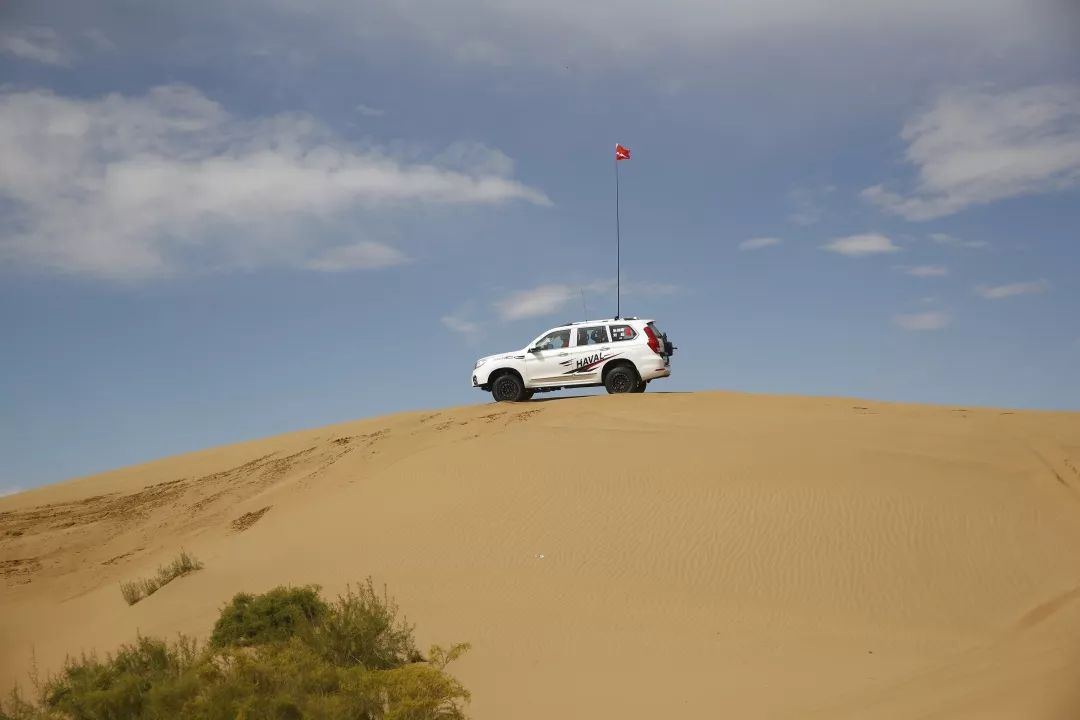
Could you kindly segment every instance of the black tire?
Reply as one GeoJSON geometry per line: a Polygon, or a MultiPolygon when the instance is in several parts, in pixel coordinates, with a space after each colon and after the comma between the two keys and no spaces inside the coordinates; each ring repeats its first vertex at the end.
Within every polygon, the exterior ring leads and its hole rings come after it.
{"type": "Polygon", "coordinates": [[[511,373],[507,373],[498,377],[491,385],[491,390],[493,397],[496,402],[518,402],[526,399],[526,391],[521,380],[517,375],[511,373]]]}
{"type": "Polygon", "coordinates": [[[620,394],[633,392],[635,387],[641,382],[635,371],[627,366],[623,365],[614,368],[608,372],[604,380],[605,388],[609,394],[620,394]]]}
{"type": "Polygon", "coordinates": [[[528,401],[532,399],[534,395],[534,390],[525,390],[524,394],[521,401],[528,401]]]}
{"type": "Polygon", "coordinates": [[[645,393],[647,384],[645,381],[639,381],[638,383],[631,392],[634,393],[645,393]]]}

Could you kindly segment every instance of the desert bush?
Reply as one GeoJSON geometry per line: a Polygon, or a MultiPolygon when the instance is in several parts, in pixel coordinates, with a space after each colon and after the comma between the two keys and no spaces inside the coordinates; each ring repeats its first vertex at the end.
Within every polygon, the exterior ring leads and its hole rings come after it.
{"type": "Polygon", "coordinates": [[[163,581],[165,582],[188,573],[202,568],[203,564],[194,557],[182,549],[179,556],[169,565],[164,568],[164,575],[159,569],[159,577],[168,578],[163,581]]]}
{"type": "Polygon", "coordinates": [[[468,646],[431,647],[428,661],[418,661],[410,625],[397,618],[397,606],[385,591],[380,595],[369,580],[329,604],[320,599],[316,587],[278,588],[262,595],[238,594],[222,611],[210,642],[202,647],[183,637],[174,642],[142,637],[101,660],[91,654],[68,660],[60,674],[37,685],[37,701],[31,702],[15,693],[0,705],[0,720],[236,720],[286,720],[306,718],[337,720],[462,720],[470,693],[445,670],[468,646]]]}
{"type": "Polygon", "coordinates": [[[412,638],[413,628],[404,619],[397,621],[398,608],[384,587],[380,596],[369,578],[354,589],[350,585],[319,625],[315,641],[327,660],[337,665],[362,665],[370,669],[390,669],[420,659],[412,638]]]}
{"type": "Polygon", "coordinates": [[[154,577],[120,583],[121,592],[124,599],[128,604],[132,605],[149,596],[166,584],[177,578],[202,568],[203,564],[187,552],[182,550],[179,556],[168,565],[159,567],[154,577]]]}
{"type": "Polygon", "coordinates": [[[11,691],[6,700],[0,701],[0,720],[44,720],[49,717],[45,712],[25,699],[19,691],[16,689],[11,691]]]}
{"type": "Polygon", "coordinates": [[[122,596],[128,605],[132,605],[142,599],[146,594],[144,588],[145,581],[120,582],[120,588],[122,596]]]}
{"type": "Polygon", "coordinates": [[[143,717],[145,708],[170,705],[161,696],[172,697],[178,685],[191,685],[192,676],[182,683],[183,677],[193,671],[198,655],[195,643],[185,637],[174,643],[139,636],[136,642],[123,647],[102,661],[94,655],[83,655],[78,660],[69,659],[59,678],[45,683],[43,695],[46,707],[59,712],[60,716],[80,719],[135,718],[143,717]]]}
{"type": "Polygon", "coordinates": [[[315,623],[326,619],[330,608],[319,596],[317,586],[300,587],[280,587],[260,595],[240,593],[223,609],[211,635],[211,644],[217,647],[243,646],[287,640],[301,630],[309,633],[315,623]]]}

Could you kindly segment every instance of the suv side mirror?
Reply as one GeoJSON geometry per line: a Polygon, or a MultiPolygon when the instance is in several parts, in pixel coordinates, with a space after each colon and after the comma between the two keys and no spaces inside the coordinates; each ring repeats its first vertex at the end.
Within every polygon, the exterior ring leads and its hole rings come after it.
{"type": "Polygon", "coordinates": [[[534,346],[529,348],[528,352],[531,353],[537,353],[541,352],[542,349],[538,346],[534,346]]]}

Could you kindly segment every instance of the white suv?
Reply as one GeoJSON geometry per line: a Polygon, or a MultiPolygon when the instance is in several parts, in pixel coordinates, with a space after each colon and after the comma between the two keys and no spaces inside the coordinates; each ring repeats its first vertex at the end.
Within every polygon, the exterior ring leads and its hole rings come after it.
{"type": "Polygon", "coordinates": [[[653,380],[670,376],[670,360],[675,348],[652,320],[633,318],[617,318],[565,324],[545,332],[521,350],[484,357],[476,361],[472,378],[472,386],[491,392],[496,401],[526,401],[536,393],[575,387],[605,386],[609,393],[644,392],[647,384],[653,380]]]}

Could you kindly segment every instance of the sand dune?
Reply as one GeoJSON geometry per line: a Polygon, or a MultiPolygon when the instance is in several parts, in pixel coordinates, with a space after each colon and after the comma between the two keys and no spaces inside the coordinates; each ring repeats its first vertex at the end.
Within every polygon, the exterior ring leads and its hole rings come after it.
{"type": "Polygon", "coordinates": [[[470,713],[479,720],[565,717],[910,718],[1080,718],[1080,415],[905,405],[842,399],[699,393],[568,399],[509,406],[485,405],[359,421],[175,457],[0,499],[0,684],[24,678],[32,652],[43,670],[55,669],[67,652],[110,648],[138,633],[206,635],[220,606],[239,590],[260,591],[282,583],[318,583],[332,593],[370,574],[388,584],[426,642],[470,641],[475,648],[455,669],[474,695],[470,713]],[[206,565],[130,608],[121,599],[118,582],[148,575],[184,547],[206,565]]]}

